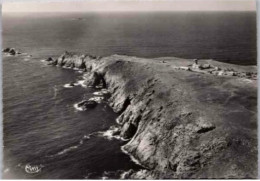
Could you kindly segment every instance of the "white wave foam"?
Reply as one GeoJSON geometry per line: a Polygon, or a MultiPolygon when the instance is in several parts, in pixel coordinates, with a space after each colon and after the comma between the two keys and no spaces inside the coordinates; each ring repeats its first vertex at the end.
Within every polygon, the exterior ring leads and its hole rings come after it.
{"type": "Polygon", "coordinates": [[[101,178],[103,180],[109,179],[109,174],[111,174],[107,171],[104,171],[101,178]]]}
{"type": "Polygon", "coordinates": [[[121,151],[130,157],[131,160],[138,165],[140,165],[140,166],[144,167],[139,161],[130,154],[124,149],[124,146],[121,146],[121,151]]]}
{"type": "Polygon", "coordinates": [[[99,89],[104,87],[102,86],[104,85],[96,85],[98,86],[94,86],[99,89]]]}
{"type": "Polygon", "coordinates": [[[61,68],[66,69],[73,69],[70,67],[66,67],[64,66],[61,68]]]}
{"type": "Polygon", "coordinates": [[[52,98],[56,98],[57,95],[59,90],[58,89],[56,86],[56,84],[53,88],[54,92],[54,97],[52,98]]]}
{"type": "Polygon", "coordinates": [[[104,97],[93,97],[88,100],[90,101],[96,101],[97,103],[101,103],[104,99],[104,97]]]}
{"type": "Polygon", "coordinates": [[[93,95],[103,96],[102,95],[104,94],[100,91],[96,91],[98,92],[94,92],[93,95]]]}
{"type": "Polygon", "coordinates": [[[6,170],[5,168],[3,172],[6,173],[10,171],[9,167],[8,169],[7,167],[6,170]]]}
{"type": "Polygon", "coordinates": [[[106,89],[102,89],[99,91],[97,91],[92,94],[98,96],[103,96],[109,94],[109,91],[106,89]]]}
{"type": "Polygon", "coordinates": [[[75,86],[71,86],[71,84],[66,84],[62,87],[69,88],[73,88],[75,86]]]}
{"type": "Polygon", "coordinates": [[[2,54],[7,57],[11,57],[14,56],[6,53],[2,54]]]}
{"type": "Polygon", "coordinates": [[[118,127],[112,126],[106,131],[101,132],[103,131],[98,132],[99,134],[99,136],[101,136],[109,140],[116,139],[124,141],[126,141],[128,140],[123,138],[119,135],[120,129],[118,127]]]}
{"type": "Polygon", "coordinates": [[[131,176],[133,174],[135,175],[135,179],[141,179],[146,178],[147,174],[147,170],[145,169],[141,169],[137,171],[135,171],[131,169],[129,170],[124,172],[120,175],[120,179],[133,179],[128,177],[131,176]]]}
{"type": "Polygon", "coordinates": [[[118,179],[130,179],[126,176],[133,172],[133,170],[131,169],[126,171],[124,171],[121,175],[120,173],[120,178],[118,179]]]}
{"type": "Polygon", "coordinates": [[[86,87],[88,87],[84,84],[85,80],[78,80],[80,81],[76,81],[78,82],[74,84],[77,85],[79,85],[85,88],[86,87]]]}
{"type": "Polygon", "coordinates": [[[102,180],[106,180],[110,178],[106,176],[102,176],[101,178],[102,180]]]}
{"type": "Polygon", "coordinates": [[[85,109],[83,109],[83,108],[78,106],[78,103],[77,103],[73,105],[74,108],[79,111],[85,111],[85,109]]]}
{"type": "Polygon", "coordinates": [[[90,135],[84,135],[84,137],[82,138],[86,139],[90,139],[90,136],[93,134],[88,134],[90,135]]]}
{"type": "Polygon", "coordinates": [[[22,165],[22,163],[20,163],[15,166],[18,167],[23,168],[22,165]]]}
{"type": "Polygon", "coordinates": [[[78,144],[77,144],[73,146],[71,146],[62,150],[63,151],[59,151],[58,153],[48,156],[49,157],[59,156],[67,153],[79,148],[80,146],[84,144],[84,141],[90,139],[90,137],[96,134],[96,132],[92,133],[91,133],[87,135],[85,135],[79,140],[78,144]]]}
{"type": "Polygon", "coordinates": [[[252,83],[253,81],[249,79],[243,78],[239,80],[246,83],[252,83]]]}
{"type": "Polygon", "coordinates": [[[76,145],[74,146],[72,146],[57,153],[56,155],[62,155],[68,152],[78,148],[80,146],[76,145]]]}

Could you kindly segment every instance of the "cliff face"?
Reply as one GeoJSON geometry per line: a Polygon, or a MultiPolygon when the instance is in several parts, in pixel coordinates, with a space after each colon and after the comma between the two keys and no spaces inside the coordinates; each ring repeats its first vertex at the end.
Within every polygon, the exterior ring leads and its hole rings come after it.
{"type": "Polygon", "coordinates": [[[172,57],[156,59],[146,59],[117,55],[101,58],[85,55],[77,55],[66,53],[51,63],[62,66],[82,68],[86,70],[85,79],[85,84],[93,86],[101,85],[110,91],[109,105],[119,114],[117,122],[121,131],[120,135],[125,139],[130,140],[121,148],[146,168],[138,173],[129,172],[127,178],[230,178],[257,178],[257,89],[256,80],[241,75],[252,75],[246,71],[256,72],[256,67],[246,67],[221,63],[210,60],[200,61],[205,64],[209,64],[211,68],[206,71],[199,69],[192,69],[192,61],[172,57]],[[236,73],[224,76],[216,71],[224,69],[228,67],[227,73],[231,71],[236,73]]]}

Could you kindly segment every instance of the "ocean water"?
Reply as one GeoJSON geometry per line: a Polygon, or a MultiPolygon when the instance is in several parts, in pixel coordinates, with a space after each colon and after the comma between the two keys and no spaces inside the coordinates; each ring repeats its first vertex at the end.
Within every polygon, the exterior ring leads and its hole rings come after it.
{"type": "Polygon", "coordinates": [[[95,55],[104,56],[114,54],[122,54],[143,57],[159,57],[172,56],[186,58],[198,58],[215,59],[221,61],[239,64],[256,64],[256,12],[249,12],[184,12],[180,13],[84,13],[76,13],[59,14],[55,13],[39,14],[3,14],[3,42],[4,46],[15,46],[38,57],[49,55],[54,56],[59,55],[66,50],[77,52],[88,52],[95,55]]]}
{"type": "Polygon", "coordinates": [[[4,178],[47,178],[58,179],[65,178],[69,179],[98,178],[104,177],[108,175],[112,178],[119,178],[122,171],[126,171],[132,168],[140,168],[132,162],[128,156],[121,152],[120,147],[125,142],[118,140],[102,136],[114,123],[117,116],[107,104],[103,103],[99,104],[95,109],[82,112],[75,109],[73,105],[81,101],[84,97],[89,98],[93,96],[94,89],[77,86],[70,88],[65,88],[64,85],[72,81],[76,82],[82,79],[82,74],[76,71],[47,66],[36,60],[29,60],[23,57],[5,57],[3,61],[4,73],[3,99],[4,105],[3,113],[4,119],[4,178]],[[38,173],[32,174],[25,172],[25,166],[36,166],[42,170],[38,173]]]}
{"type": "Polygon", "coordinates": [[[238,64],[256,64],[256,20],[255,13],[188,13],[111,13],[101,14],[97,13],[37,14],[3,14],[3,47],[13,47],[32,56],[28,58],[26,55],[3,57],[3,85],[4,167],[3,172],[4,178],[62,179],[105,178],[119,178],[121,173],[130,169],[138,170],[142,168],[130,160],[129,156],[123,153],[120,148],[125,142],[114,138],[103,136],[115,124],[115,120],[118,115],[105,103],[99,104],[95,109],[82,112],[75,109],[74,104],[85,98],[93,97],[96,90],[78,85],[72,88],[63,87],[68,83],[82,81],[82,73],[77,71],[59,68],[45,65],[41,60],[50,56],[57,57],[65,51],[82,52],[103,56],[114,54],[122,54],[145,57],[160,57],[173,56],[187,58],[211,58],[216,60],[238,64]],[[29,167],[37,168],[41,170],[36,173],[27,173],[25,168],[29,167]]]}

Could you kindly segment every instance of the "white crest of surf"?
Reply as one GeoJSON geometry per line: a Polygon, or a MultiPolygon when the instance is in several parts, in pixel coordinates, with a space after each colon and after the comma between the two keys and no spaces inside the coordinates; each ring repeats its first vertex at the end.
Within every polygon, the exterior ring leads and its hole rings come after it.
{"type": "Polygon", "coordinates": [[[90,101],[94,101],[98,103],[101,103],[104,99],[104,97],[93,97],[88,100],[90,101]]]}
{"type": "Polygon", "coordinates": [[[127,152],[124,148],[124,146],[121,146],[121,151],[130,157],[131,160],[138,165],[142,166],[143,167],[144,167],[136,158],[127,152]]]}
{"type": "MultiPolygon", "coordinates": [[[[88,109],[83,107],[84,106],[79,106],[79,104],[83,101],[76,103],[72,106],[77,110],[80,111],[84,111],[88,109]]],[[[101,103],[103,101],[104,97],[93,97],[87,100],[92,101],[94,101],[98,103],[101,103]]]]}
{"type": "Polygon", "coordinates": [[[64,66],[61,68],[66,69],[71,69],[73,68],[64,66]]]}
{"type": "Polygon", "coordinates": [[[129,175],[129,173],[130,173],[134,170],[131,169],[126,171],[125,171],[121,174],[120,175],[120,179],[130,179],[125,176],[129,175]]]}
{"type": "Polygon", "coordinates": [[[85,109],[83,109],[83,108],[78,106],[78,103],[75,103],[73,106],[76,110],[81,111],[85,111],[85,109]]]}
{"type": "Polygon", "coordinates": [[[84,84],[85,80],[78,80],[80,81],[76,81],[78,82],[74,84],[77,85],[79,85],[85,88],[86,87],[88,87],[84,84]]]}
{"type": "Polygon", "coordinates": [[[68,152],[78,148],[80,146],[78,145],[74,145],[76,146],[72,146],[57,153],[56,155],[62,155],[68,152]]]}
{"type": "Polygon", "coordinates": [[[109,93],[110,92],[106,89],[102,89],[99,91],[97,91],[93,93],[93,95],[100,96],[104,96],[104,95],[109,93]]]}
{"type": "Polygon", "coordinates": [[[10,171],[9,167],[8,169],[7,167],[6,170],[5,168],[3,172],[6,173],[10,171]]]}
{"type": "Polygon", "coordinates": [[[91,133],[87,135],[85,135],[79,140],[78,144],[77,144],[73,146],[71,146],[62,150],[55,154],[48,156],[46,157],[53,157],[62,155],[72,151],[79,148],[80,146],[84,144],[84,141],[90,139],[90,137],[96,134],[95,132],[93,133],[91,133]]]}
{"type": "Polygon", "coordinates": [[[72,88],[75,87],[70,85],[70,84],[66,84],[62,87],[67,88],[72,88]]]}
{"type": "Polygon", "coordinates": [[[134,172],[137,178],[143,178],[147,175],[145,174],[147,170],[143,169],[136,171],[135,171],[131,169],[129,170],[124,172],[120,175],[120,179],[130,179],[132,178],[128,178],[127,175],[131,174],[131,172],[134,172]]]}
{"type": "Polygon", "coordinates": [[[104,94],[100,91],[96,91],[98,92],[94,92],[93,95],[103,96],[102,95],[104,94]]]}
{"type": "Polygon", "coordinates": [[[127,139],[122,138],[119,134],[117,135],[114,134],[119,131],[119,128],[114,126],[112,126],[106,131],[102,131],[98,132],[99,134],[99,136],[101,136],[109,140],[111,140],[115,139],[123,141],[127,141],[127,139]]]}
{"type": "Polygon", "coordinates": [[[14,56],[6,53],[2,54],[7,57],[11,57],[14,56]]]}
{"type": "Polygon", "coordinates": [[[240,79],[241,82],[250,83],[254,82],[253,81],[249,79],[245,78],[240,79]]]}

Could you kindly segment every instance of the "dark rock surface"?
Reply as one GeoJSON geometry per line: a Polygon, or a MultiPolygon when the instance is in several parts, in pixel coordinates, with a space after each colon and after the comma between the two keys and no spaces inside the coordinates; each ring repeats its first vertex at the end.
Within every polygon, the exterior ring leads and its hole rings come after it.
{"type": "Polygon", "coordinates": [[[54,61],[52,57],[50,57],[45,60],[45,61],[50,62],[54,61]]]}
{"type": "Polygon", "coordinates": [[[71,81],[69,85],[73,87],[74,86],[76,85],[72,82],[71,81]]]}
{"type": "Polygon", "coordinates": [[[2,50],[2,52],[6,53],[10,53],[9,52],[11,48],[6,48],[2,50]]]}
{"type": "Polygon", "coordinates": [[[66,53],[59,58],[57,63],[62,66],[73,63],[78,66],[84,65],[86,69],[85,81],[88,86],[105,86],[111,94],[108,102],[114,111],[121,115],[116,119],[120,127],[120,136],[131,140],[121,148],[147,169],[136,172],[129,172],[127,178],[148,178],[152,179],[165,178],[257,178],[257,80],[250,75],[256,75],[257,66],[241,66],[222,63],[211,60],[200,60],[198,64],[207,64],[203,70],[191,67],[194,61],[172,57],[149,59],[117,55],[101,58],[93,58],[87,55],[77,55],[66,53]],[[230,74],[216,75],[207,71],[211,69],[217,71],[235,72],[239,75],[246,71],[251,73],[245,76],[236,76],[230,74]],[[190,67],[188,71],[177,67],[190,67]]]}
{"type": "Polygon", "coordinates": [[[133,137],[137,130],[137,126],[131,123],[127,122],[126,122],[122,128],[122,130],[120,136],[124,139],[129,139],[133,137]]]}
{"type": "Polygon", "coordinates": [[[106,85],[105,81],[103,77],[100,73],[93,71],[95,72],[90,72],[85,75],[85,77],[89,77],[84,81],[84,84],[90,87],[94,87],[105,88],[106,86],[106,85]]]}
{"type": "Polygon", "coordinates": [[[78,107],[81,107],[85,109],[94,108],[96,107],[98,103],[96,101],[90,100],[84,100],[86,101],[81,101],[83,102],[78,103],[78,107]]]}
{"type": "Polygon", "coordinates": [[[3,49],[2,52],[6,54],[14,56],[22,53],[18,51],[13,48],[8,48],[10,47],[3,49]]]}

